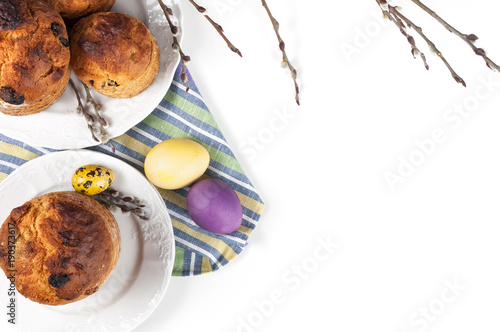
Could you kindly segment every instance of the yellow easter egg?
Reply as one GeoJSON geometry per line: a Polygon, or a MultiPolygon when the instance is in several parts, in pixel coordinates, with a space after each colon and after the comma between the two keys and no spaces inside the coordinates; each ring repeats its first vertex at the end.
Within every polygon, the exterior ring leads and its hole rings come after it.
{"type": "Polygon", "coordinates": [[[210,157],[208,151],[200,144],[192,140],[176,138],[167,140],[158,144],[147,154],[144,167],[147,178],[155,185],[160,188],[172,190],[182,188],[192,183],[203,175],[209,165],[210,157]]]}

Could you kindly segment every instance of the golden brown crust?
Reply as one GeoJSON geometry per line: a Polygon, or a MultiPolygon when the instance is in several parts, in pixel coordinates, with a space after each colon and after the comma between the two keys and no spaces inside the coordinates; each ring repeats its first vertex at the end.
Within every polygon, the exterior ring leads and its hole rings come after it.
{"type": "Polygon", "coordinates": [[[74,21],[82,17],[98,12],[104,12],[109,11],[114,4],[115,0],[44,0],[46,1],[52,4],[52,5],[61,15],[64,19],[70,21],[74,21]]]}
{"type": "Polygon", "coordinates": [[[37,197],[14,209],[0,229],[0,266],[8,277],[11,269],[9,265],[9,244],[9,229],[15,228],[15,259],[14,263],[16,287],[20,294],[36,302],[51,305],[58,305],[78,301],[95,292],[105,282],[117,263],[120,250],[120,236],[118,226],[113,216],[107,209],[92,198],[76,192],[54,192],[37,197]]]}
{"type": "Polygon", "coordinates": [[[65,25],[61,17],[53,8],[38,0],[6,0],[1,2],[0,9],[0,58],[0,112],[10,115],[25,115],[37,113],[48,107],[57,100],[64,91],[68,82],[70,74],[69,63],[70,58],[69,43],[65,25]]]}
{"type": "Polygon", "coordinates": [[[155,38],[143,23],[137,19],[127,14],[107,12],[109,13],[97,13],[82,19],[73,27],[70,38],[71,44],[71,67],[80,80],[104,95],[115,98],[130,98],[140,93],[152,83],[159,70],[159,49],[155,38]]]}

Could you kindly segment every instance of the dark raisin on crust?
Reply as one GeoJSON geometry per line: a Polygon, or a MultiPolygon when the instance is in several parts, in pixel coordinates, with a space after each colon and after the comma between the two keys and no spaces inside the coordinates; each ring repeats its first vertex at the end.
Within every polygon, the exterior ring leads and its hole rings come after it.
{"type": "Polygon", "coordinates": [[[94,80],[90,80],[89,83],[90,81],[91,86],[94,86],[94,80]]]}
{"type": "Polygon", "coordinates": [[[53,22],[52,24],[51,22],[51,29],[55,37],[59,36],[61,34],[61,30],[62,26],[58,23],[57,22],[53,22]]]}
{"type": "MultiPolygon", "coordinates": [[[[61,31],[63,28],[59,23],[55,22],[54,21],[51,25],[51,29],[55,37],[58,37],[61,33],[61,31]]],[[[61,43],[64,47],[69,47],[69,40],[61,36],[59,39],[61,43]]]]}
{"type": "Polygon", "coordinates": [[[17,94],[17,92],[12,87],[8,86],[2,86],[0,89],[0,98],[6,102],[10,104],[16,105],[20,105],[24,103],[25,97],[22,95],[17,94]]]}
{"type": "Polygon", "coordinates": [[[113,86],[118,87],[119,85],[116,81],[109,79],[107,79],[107,85],[109,86],[113,86]]]}
{"type": "Polygon", "coordinates": [[[69,42],[66,38],[62,37],[59,38],[59,39],[63,46],[65,47],[69,47],[69,42]]]}
{"type": "Polygon", "coordinates": [[[60,288],[64,286],[69,280],[70,279],[68,275],[67,274],[63,274],[55,275],[53,274],[49,276],[48,281],[51,286],[55,288],[60,288]]]}
{"type": "Polygon", "coordinates": [[[15,30],[21,22],[19,11],[18,7],[16,5],[16,1],[8,0],[2,0],[0,3],[0,30],[3,31],[15,30]]]}

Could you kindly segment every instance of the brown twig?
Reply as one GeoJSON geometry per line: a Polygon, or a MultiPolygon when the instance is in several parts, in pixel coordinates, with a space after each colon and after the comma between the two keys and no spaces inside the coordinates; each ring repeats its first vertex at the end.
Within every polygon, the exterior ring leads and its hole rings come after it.
{"type": "Polygon", "coordinates": [[[222,26],[217,23],[207,15],[204,15],[205,17],[212,25],[217,31],[227,44],[227,45],[230,49],[241,57],[242,57],[242,53],[239,50],[239,49],[234,46],[225,35],[223,30],[222,26]]]}
{"type": "Polygon", "coordinates": [[[236,53],[242,58],[242,54],[239,50],[239,49],[234,46],[226,36],[223,29],[221,25],[217,23],[209,16],[205,13],[206,11],[207,10],[203,7],[199,5],[193,0],[189,0],[195,7],[200,13],[204,14],[205,18],[207,19],[216,30],[222,38],[223,38],[227,45],[231,50],[232,51],[236,53]]]}
{"type": "Polygon", "coordinates": [[[494,62],[489,58],[488,58],[484,49],[476,47],[473,43],[479,38],[474,34],[466,34],[462,33],[455,28],[449,24],[438,15],[435,12],[418,0],[411,0],[422,9],[434,18],[449,31],[457,36],[462,39],[465,43],[471,47],[475,54],[482,57],[489,68],[493,70],[500,71],[500,67],[494,62]]]}
{"type": "MultiPolygon", "coordinates": [[[[405,25],[415,30],[420,36],[428,45],[432,52],[438,56],[449,70],[452,76],[457,83],[462,84],[465,88],[466,83],[455,71],[444,56],[441,51],[439,51],[435,45],[423,32],[422,28],[413,23],[413,22],[400,12],[397,7],[392,6],[388,4],[386,0],[376,0],[379,5],[386,16],[390,19],[396,19],[396,22],[404,22],[405,25]]],[[[413,50],[414,38],[408,40],[412,46],[412,52],[413,50]]],[[[397,23],[398,26],[404,31],[404,27],[401,23],[397,23]]],[[[424,59],[424,65],[426,62],[424,59]]]]}
{"type": "Polygon", "coordinates": [[[290,62],[286,53],[285,48],[285,43],[281,37],[279,31],[279,24],[272,14],[265,0],[262,0],[262,4],[266,10],[269,17],[271,21],[277,37],[279,42],[279,48],[283,54],[283,58],[282,63],[288,67],[291,73],[295,88],[295,99],[298,105],[300,105],[300,100],[299,95],[300,91],[297,82],[297,72],[290,62]]]}
{"type": "Polygon", "coordinates": [[[162,0],[157,0],[160,5],[166,18],[173,36],[173,48],[179,51],[181,60],[181,78],[182,82],[186,85],[186,91],[189,91],[190,88],[187,76],[186,69],[186,64],[190,61],[190,57],[188,55],[184,54],[177,38],[177,35],[179,31],[178,27],[172,22],[171,17],[173,13],[172,9],[165,5],[162,0]]]}

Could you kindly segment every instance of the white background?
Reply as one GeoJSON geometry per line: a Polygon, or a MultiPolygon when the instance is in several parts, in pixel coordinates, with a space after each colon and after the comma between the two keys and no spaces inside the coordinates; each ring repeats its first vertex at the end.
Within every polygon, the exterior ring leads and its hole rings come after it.
{"type": "MultiPolygon", "coordinates": [[[[318,1],[272,0],[267,1],[279,22],[289,56],[299,73],[302,107],[294,105],[292,82],[286,69],[280,67],[281,56],[274,33],[260,1],[200,0],[243,54],[243,59],[229,51],[212,27],[185,0],[184,11],[184,49],[192,58],[189,68],[209,106],[244,167],[266,203],[266,209],[244,252],[228,266],[213,274],[191,278],[174,278],[160,307],[137,331],[343,331],[402,332],[425,331],[498,331],[500,306],[500,208],[500,148],[499,111],[500,74],[491,72],[466,44],[443,28],[408,0],[399,1],[404,13],[421,25],[468,85],[466,89],[455,82],[437,56],[432,56],[424,42],[413,32],[418,46],[427,55],[430,71],[426,71],[420,59],[411,57],[409,44],[393,25],[383,21],[375,1],[318,1]],[[415,141],[427,141],[436,129],[445,135],[419,167],[392,191],[383,173],[398,173],[399,158],[419,160],[415,141]],[[339,242],[340,246],[325,260],[314,264],[319,239],[339,242]],[[276,114],[288,114],[288,121],[275,130],[276,114]],[[253,136],[261,149],[254,156],[247,150],[253,136]],[[458,119],[455,105],[472,110],[458,119]],[[358,52],[347,57],[343,51],[348,44],[358,52]],[[278,294],[283,294],[272,310],[269,302],[278,294]],[[490,93],[480,79],[493,81],[490,93]],[[298,280],[296,267],[309,271],[298,280]]],[[[425,2],[462,31],[479,35],[478,45],[500,63],[498,1],[430,0],[425,2]]]]}
{"type": "MultiPolygon", "coordinates": [[[[259,0],[199,0],[243,54],[243,59],[232,53],[209,24],[186,0],[184,4],[184,51],[192,57],[189,68],[208,105],[246,171],[266,203],[265,211],[243,254],[218,272],[198,277],[174,278],[159,308],[135,331],[226,331],[230,332],[273,331],[352,331],[393,332],[436,331],[498,331],[500,306],[500,224],[500,153],[499,107],[500,74],[491,72],[466,44],[442,28],[409,0],[399,0],[405,14],[419,24],[467,83],[467,89],[455,83],[438,57],[431,55],[425,43],[412,31],[419,47],[426,53],[430,69],[426,72],[420,59],[412,59],[409,45],[393,24],[383,20],[375,1],[328,1],[268,0],[269,5],[279,22],[290,60],[298,70],[302,106],[295,105],[289,72],[280,66],[281,56],[272,27],[259,0]],[[400,180],[391,186],[387,180],[389,172],[400,180]],[[328,251],[320,244],[331,242],[339,246],[328,251]]],[[[427,4],[462,31],[479,35],[478,46],[483,46],[494,61],[500,62],[498,10],[500,3],[492,0],[427,0],[427,4]]]]}

